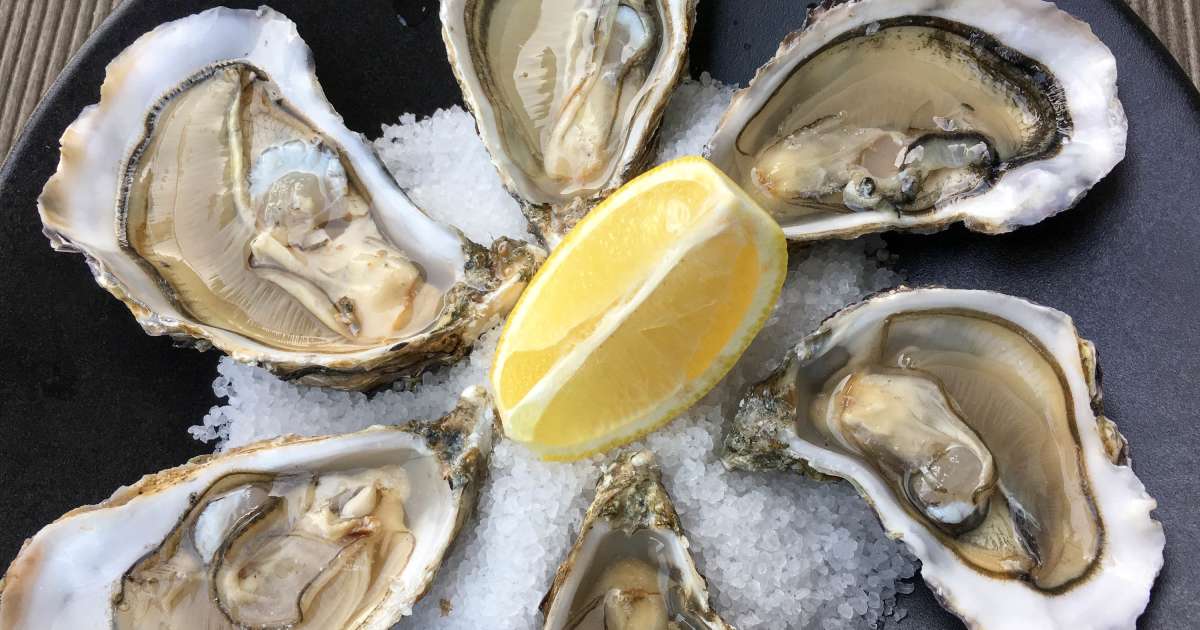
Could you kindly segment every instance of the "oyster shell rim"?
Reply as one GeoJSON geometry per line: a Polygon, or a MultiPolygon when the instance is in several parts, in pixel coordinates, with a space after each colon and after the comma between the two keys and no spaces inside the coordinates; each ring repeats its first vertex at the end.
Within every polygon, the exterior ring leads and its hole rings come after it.
{"type": "MultiPolygon", "coordinates": [[[[139,36],[107,65],[99,102],[86,106],[61,135],[59,163],[38,198],[38,211],[45,237],[55,251],[82,254],[97,284],[122,302],[145,332],[152,336],[170,336],[176,344],[204,351],[215,347],[238,362],[263,366],[282,379],[346,390],[369,390],[422,371],[431,365],[450,363],[465,355],[474,341],[499,320],[500,315],[510,308],[546,254],[535,246],[501,237],[489,249],[469,241],[457,228],[434,221],[407,198],[362,134],[346,128],[340,115],[327,100],[316,75],[312,51],[300,37],[296,25],[283,14],[263,5],[257,10],[217,7],[164,23],[139,36]],[[173,300],[157,285],[164,281],[156,272],[122,280],[106,257],[127,258],[142,268],[142,258],[126,245],[122,210],[117,206],[129,183],[123,180],[132,152],[145,140],[147,129],[114,129],[110,119],[122,116],[113,100],[104,98],[115,77],[132,72],[141,55],[153,53],[161,40],[185,36],[188,29],[211,28],[211,21],[248,20],[251,38],[244,53],[229,56],[215,49],[196,54],[208,61],[177,66],[172,72],[189,78],[209,67],[237,63],[263,69],[276,82],[283,98],[301,106],[314,127],[340,143],[361,145],[342,147],[355,170],[369,169],[373,183],[387,187],[389,198],[420,214],[424,232],[439,230],[437,237],[458,246],[454,256],[462,262],[452,285],[443,294],[443,308],[422,332],[343,353],[281,349],[242,334],[196,320],[187,310],[171,305],[177,314],[159,312],[143,298],[151,285],[169,302],[173,300]],[[113,169],[112,236],[117,251],[94,251],[84,242],[94,237],[76,233],[96,228],[58,220],[82,215],[69,200],[85,174],[113,169]],[[84,156],[80,148],[98,139],[107,142],[116,161],[102,155],[84,156]],[[66,208],[57,215],[47,208],[66,208]]],[[[173,85],[154,98],[156,103],[171,93],[173,85]]],[[[237,42],[226,41],[222,49],[236,48],[237,42]]]]}
{"type": "Polygon", "coordinates": [[[922,0],[826,0],[811,8],[804,24],[783,39],[774,56],[758,69],[748,85],[736,92],[703,153],[718,166],[727,163],[723,156],[731,150],[741,129],[774,94],[779,85],[774,75],[788,75],[789,69],[802,64],[828,42],[845,33],[888,19],[916,15],[937,17],[984,32],[1002,44],[1050,68],[1086,68],[1092,75],[1083,77],[1056,72],[1075,132],[1052,157],[1026,162],[1003,173],[981,194],[958,198],[926,212],[871,221],[868,213],[850,213],[839,217],[860,217],[842,226],[819,227],[826,219],[809,226],[780,223],[789,240],[805,242],[834,238],[850,240],[867,234],[892,231],[934,233],[960,222],[969,230],[986,234],[1001,234],[1036,223],[1072,208],[1125,157],[1128,123],[1118,95],[1116,58],[1096,35],[1088,24],[1044,0],[1023,0],[995,3],[985,0],[962,0],[952,3],[922,0]],[[1029,35],[1023,25],[1039,23],[1037,32],[1029,35]],[[1055,193],[1059,197],[1047,203],[1036,198],[1055,193]],[[1038,195],[1027,195],[1025,190],[1041,186],[1038,195]],[[791,64],[787,60],[790,55],[800,58],[791,64]],[[1057,38],[1041,36],[1051,30],[1057,38]],[[1077,107],[1082,100],[1088,110],[1077,107]]]}
{"type": "MultiPolygon", "coordinates": [[[[180,465],[145,475],[131,484],[119,487],[107,498],[98,503],[76,507],[50,522],[24,541],[19,551],[0,578],[0,613],[4,607],[6,589],[13,586],[12,578],[30,573],[35,581],[41,569],[35,562],[40,559],[26,557],[37,539],[53,527],[61,526],[76,517],[109,509],[120,509],[131,502],[196,480],[214,466],[227,468],[223,472],[218,467],[213,483],[233,472],[247,472],[235,464],[240,459],[260,457],[270,451],[304,447],[341,440],[363,440],[380,434],[410,440],[406,445],[395,444],[379,450],[420,449],[435,459],[452,505],[452,519],[446,524],[445,535],[420,571],[420,588],[389,588],[388,595],[375,606],[359,628],[363,630],[385,630],[412,612],[412,606],[431,591],[434,578],[458,541],[460,533],[475,512],[479,496],[488,476],[490,454],[498,434],[491,397],[482,386],[472,386],[462,392],[454,408],[435,421],[414,420],[401,425],[374,425],[354,432],[311,436],[288,434],[257,441],[222,452],[197,456],[180,465]],[[23,565],[26,560],[35,564],[23,565]]],[[[323,457],[293,453],[289,461],[285,452],[283,463],[261,462],[255,470],[282,473],[323,457]]],[[[129,568],[124,568],[117,577],[112,591],[95,595],[110,604],[129,568]]],[[[112,620],[110,616],[96,627],[108,628],[112,620]]],[[[347,449],[340,454],[353,456],[358,450],[347,449]]],[[[189,510],[196,497],[194,492],[188,498],[189,510]]],[[[150,541],[151,549],[160,541],[150,541]]]]}
{"type": "Polygon", "coordinates": [[[678,27],[669,29],[677,33],[682,28],[682,41],[672,36],[669,74],[656,95],[657,104],[649,110],[649,119],[636,134],[627,138],[625,155],[617,159],[613,174],[602,187],[590,196],[575,196],[565,200],[537,199],[528,191],[537,191],[537,186],[527,181],[520,168],[509,159],[502,140],[484,131],[485,126],[498,127],[495,109],[475,70],[471,50],[470,30],[465,21],[467,12],[480,3],[493,0],[440,0],[439,16],[442,26],[442,37],[450,67],[462,94],[464,104],[472,116],[477,133],[485,145],[489,159],[499,176],[504,188],[520,207],[534,234],[549,246],[554,247],[575,224],[597,204],[653,163],[659,140],[662,119],[674,89],[686,75],[690,41],[695,24],[698,0],[654,0],[679,7],[682,20],[678,27]]]}
{"type": "Polygon", "coordinates": [[[549,628],[555,603],[581,556],[594,526],[599,523],[610,529],[599,533],[622,532],[627,535],[641,531],[666,532],[678,540],[685,565],[681,567],[690,602],[701,608],[692,612],[699,615],[713,630],[736,630],[712,608],[708,586],[708,580],[697,568],[690,549],[690,545],[673,504],[661,480],[661,470],[652,451],[635,449],[622,452],[609,463],[602,467],[596,484],[594,500],[589,506],[568,554],[555,570],[550,587],[537,607],[543,616],[543,628],[549,628]]]}
{"type": "MultiPolygon", "coordinates": [[[[1070,315],[1025,299],[993,291],[901,286],[873,294],[830,315],[787,354],[784,363],[765,380],[749,386],[726,433],[721,461],[728,470],[790,470],[819,480],[844,479],[872,508],[889,538],[902,541],[922,563],[921,576],[942,606],[974,630],[1023,630],[1075,626],[1086,628],[1134,627],[1137,618],[1146,610],[1155,581],[1163,566],[1165,539],[1162,524],[1151,515],[1158,505],[1133,471],[1127,442],[1103,411],[1099,366],[1094,344],[1080,336],[1070,315]],[[924,524],[916,523],[880,478],[850,457],[825,450],[796,436],[791,422],[786,383],[780,383],[792,363],[811,356],[843,317],[853,317],[861,310],[885,303],[884,315],[903,311],[904,300],[916,299],[925,294],[948,300],[969,296],[1002,301],[1033,319],[1041,318],[1073,338],[1048,341],[1030,330],[1058,362],[1063,352],[1078,361],[1078,372],[1062,366],[1074,412],[1081,461],[1092,489],[1097,515],[1105,532],[1101,551],[1088,572],[1062,592],[1038,590],[1018,579],[996,579],[959,560],[955,552],[940,545],[924,524]],[[982,617],[979,601],[1004,600],[1006,615],[982,617]],[[995,585],[1005,593],[972,593],[972,587],[951,587],[964,582],[964,577],[979,580],[975,587],[995,585]],[[1053,602],[1069,602],[1078,612],[1071,618],[1056,617],[1053,602]],[[1115,600],[1122,607],[1116,614],[1095,615],[1115,600]],[[807,454],[829,455],[824,463],[814,462],[807,454]],[[1110,487],[1125,494],[1101,499],[1110,487]],[[1145,554],[1139,552],[1134,543],[1143,543],[1145,554]],[[1033,618],[1043,620],[1043,625],[1031,624],[1033,618]]],[[[953,307],[954,303],[938,303],[919,310],[953,307]]]]}

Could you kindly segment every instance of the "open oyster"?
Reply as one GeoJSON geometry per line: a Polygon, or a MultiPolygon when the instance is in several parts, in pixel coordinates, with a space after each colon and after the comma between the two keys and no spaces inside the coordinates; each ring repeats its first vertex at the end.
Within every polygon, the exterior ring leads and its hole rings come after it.
{"type": "Polygon", "coordinates": [[[850,0],[822,3],[811,12],[805,26],[785,39],[774,58],[760,69],[750,86],[736,94],[707,150],[710,158],[776,216],[789,238],[801,240],[852,236],[893,229],[934,231],[961,220],[970,229],[988,233],[1007,232],[1070,208],[1124,157],[1127,123],[1117,95],[1115,59],[1085,24],[1041,0],[931,2],[927,0],[850,0]]]}
{"type": "Polygon", "coordinates": [[[100,284],[124,302],[149,334],[167,334],[202,348],[214,345],[240,361],[261,363],[283,377],[343,388],[366,389],[462,355],[480,333],[510,308],[542,254],[502,238],[490,251],[466,240],[457,230],[432,221],[409,201],[359,134],[347,130],[317,84],[310,52],[289,20],[266,7],[256,12],[218,8],[169,23],[139,38],[108,66],[99,104],[86,109],[62,136],[62,158],[38,203],[46,233],[56,249],[84,253],[100,284]]]}
{"type": "Polygon", "coordinates": [[[974,628],[1025,630],[1040,628],[1134,628],[1163,562],[1164,534],[1150,514],[1156,505],[1132,470],[1124,437],[1102,411],[1094,346],[1078,336],[1070,318],[1063,313],[998,293],[941,289],[899,289],[843,310],[803,341],[773,376],[753,388],[741,402],[726,444],[725,464],[733,469],[787,469],[849,479],[873,505],[886,531],[905,542],[923,563],[922,576],[945,606],[974,628]]]}
{"type": "Polygon", "coordinates": [[[493,419],[491,403],[481,388],[467,389],[455,410],[436,423],[372,428],[357,433],[315,438],[288,437],[261,442],[149,476],[118,491],[104,503],[72,510],[27,541],[0,584],[0,626],[9,630],[59,628],[78,630],[287,628],[304,629],[355,628],[365,630],[390,628],[428,590],[447,550],[474,507],[490,453],[493,419]]]}
{"type": "Polygon", "coordinates": [[[649,450],[625,453],[603,470],[596,491],[596,497],[585,518],[580,535],[564,563],[558,569],[551,588],[542,603],[546,630],[733,630],[710,608],[706,582],[696,569],[678,517],[661,481],[661,474],[649,450]]]}
{"type": "Polygon", "coordinates": [[[544,239],[553,245],[600,199],[643,170],[652,157],[660,120],[670,94],[685,71],[687,46],[694,20],[696,0],[442,0],[441,7],[444,40],[465,101],[476,118],[478,129],[507,189],[524,204],[527,218],[544,239]]]}

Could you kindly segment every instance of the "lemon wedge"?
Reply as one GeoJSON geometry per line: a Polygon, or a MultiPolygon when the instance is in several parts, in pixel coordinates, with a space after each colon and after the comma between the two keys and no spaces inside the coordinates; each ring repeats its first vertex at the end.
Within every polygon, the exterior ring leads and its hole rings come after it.
{"type": "Polygon", "coordinates": [[[490,377],[506,436],[529,447],[545,459],[574,460],[633,440],[661,426],[699,399],[725,375],[761,328],[779,294],[787,270],[786,240],[776,222],[722,172],[701,157],[687,157],[663,164],[628,183],[595,208],[558,246],[529,284],[503,329],[490,377]]]}

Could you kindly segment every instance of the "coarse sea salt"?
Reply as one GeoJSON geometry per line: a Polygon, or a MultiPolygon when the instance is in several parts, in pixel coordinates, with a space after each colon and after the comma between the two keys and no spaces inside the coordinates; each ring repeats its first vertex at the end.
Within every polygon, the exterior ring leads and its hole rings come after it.
{"type": "MultiPolygon", "coordinates": [[[[821,244],[792,254],[787,284],[767,325],[728,376],[696,406],[639,444],[655,452],[718,612],[739,628],[797,628],[829,630],[878,626],[894,609],[897,592],[909,592],[917,564],[898,544],[886,538],[870,508],[845,482],[815,482],[796,475],[727,472],[719,462],[723,425],[745,386],[764,377],[799,339],[839,307],[897,283],[898,278],[879,263],[885,256],[879,239],[821,244]]],[[[530,629],[541,625],[537,605],[573,541],[592,494],[601,457],[570,464],[543,463],[517,444],[500,440],[493,451],[490,475],[473,522],[466,527],[429,594],[397,628],[530,629]]],[[[464,387],[485,382],[499,332],[491,331],[464,362],[423,376],[420,381],[369,396],[296,386],[279,380],[260,369],[222,359],[213,391],[226,402],[214,408],[192,432],[200,440],[218,440],[218,450],[285,433],[312,435],[355,430],[375,424],[434,418],[449,410],[464,387]]],[[[420,121],[410,115],[385,130],[375,146],[400,183],[435,217],[460,227],[471,238],[484,244],[501,235],[530,239],[516,203],[505,193],[466,112],[455,106],[420,121]]],[[[705,77],[679,86],[664,117],[659,161],[700,152],[726,106],[733,89],[705,77]]]]}

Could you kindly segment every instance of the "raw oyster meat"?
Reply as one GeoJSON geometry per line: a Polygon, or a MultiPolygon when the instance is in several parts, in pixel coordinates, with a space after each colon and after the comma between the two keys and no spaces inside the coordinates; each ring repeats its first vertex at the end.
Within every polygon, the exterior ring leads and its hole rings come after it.
{"type": "Polygon", "coordinates": [[[287,437],[255,443],[223,454],[198,458],[183,466],[145,477],[102,503],[71,511],[28,540],[0,583],[0,626],[9,630],[57,628],[80,630],[287,628],[332,628],[385,629],[391,627],[428,589],[448,549],[472,511],[487,468],[494,419],[490,400],[480,387],[466,390],[456,409],[438,422],[371,428],[357,433],[315,438],[287,437]]]}
{"type": "Polygon", "coordinates": [[[522,203],[533,227],[553,246],[594,204],[645,168],[653,155],[659,124],[668,98],[685,70],[687,47],[695,17],[696,0],[443,0],[441,7],[443,34],[451,63],[478,128],[507,189],[522,203]]]}
{"type": "Polygon", "coordinates": [[[732,630],[710,607],[706,581],[697,571],[678,517],[661,481],[661,473],[650,451],[625,452],[602,471],[594,501],[588,511],[576,543],[555,575],[552,587],[542,603],[546,630],[732,630]]]}
{"type": "Polygon", "coordinates": [[[774,215],[791,239],[847,238],[892,229],[932,232],[960,221],[973,230],[995,234],[1032,224],[1071,207],[1124,157],[1128,123],[1117,94],[1115,58],[1086,24],[1042,0],[853,0],[822,3],[812,10],[805,26],[785,39],[776,54],[734,98],[708,148],[707,155],[774,215]]]}
{"type": "Polygon", "coordinates": [[[466,240],[456,229],[436,223],[410,202],[360,135],[349,130],[328,103],[315,77],[312,56],[289,19],[265,7],[256,12],[218,8],[168,23],[139,38],[108,66],[99,103],[86,109],[63,135],[61,163],[38,200],[45,231],[56,249],[84,253],[99,283],[124,302],[148,333],[169,335],[202,348],[214,345],[240,361],[262,364],[282,377],[347,389],[367,389],[463,355],[477,337],[509,309],[542,255],[538,250],[502,238],[489,250],[466,240]]]}
{"type": "Polygon", "coordinates": [[[1125,439],[1104,414],[1094,346],[1080,337],[1067,314],[994,292],[939,289],[895,290],[841,311],[803,341],[773,376],[753,387],[740,403],[722,458],[728,467],[753,470],[782,469],[845,478],[871,503],[889,534],[904,541],[922,563],[922,576],[943,604],[972,628],[998,630],[1134,628],[1163,562],[1164,534],[1150,514],[1156,505],[1132,469],[1125,439]]]}

